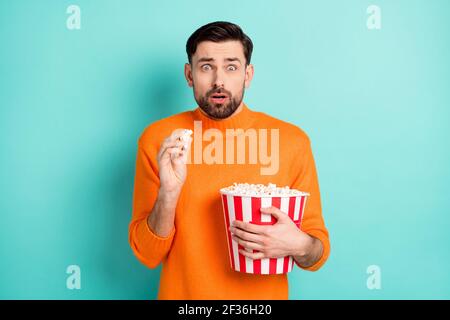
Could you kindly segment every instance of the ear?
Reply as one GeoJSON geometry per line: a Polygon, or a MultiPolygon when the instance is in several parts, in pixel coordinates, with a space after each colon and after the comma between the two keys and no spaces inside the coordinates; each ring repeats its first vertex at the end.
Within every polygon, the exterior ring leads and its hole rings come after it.
{"type": "Polygon", "coordinates": [[[254,72],[254,68],[252,64],[250,64],[246,67],[245,76],[245,88],[247,88],[249,87],[251,82],[253,78],[254,72]]]}
{"type": "Polygon", "coordinates": [[[189,87],[192,87],[193,85],[192,69],[191,64],[187,63],[186,63],[184,67],[184,71],[185,77],[187,81],[189,87]]]}

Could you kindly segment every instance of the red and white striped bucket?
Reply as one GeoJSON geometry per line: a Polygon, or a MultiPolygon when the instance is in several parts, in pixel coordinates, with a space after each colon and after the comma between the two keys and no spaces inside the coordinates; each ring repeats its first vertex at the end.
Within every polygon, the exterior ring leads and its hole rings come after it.
{"type": "Polygon", "coordinates": [[[289,216],[299,228],[301,223],[307,199],[308,193],[302,193],[301,195],[283,196],[239,196],[231,194],[221,190],[221,195],[227,235],[230,263],[232,269],[241,272],[256,274],[282,274],[290,272],[293,268],[294,260],[291,256],[276,258],[251,259],[239,253],[239,250],[244,248],[231,238],[230,226],[233,221],[237,220],[259,225],[272,225],[276,223],[276,219],[273,215],[261,213],[259,208],[273,206],[278,208],[289,216]]]}

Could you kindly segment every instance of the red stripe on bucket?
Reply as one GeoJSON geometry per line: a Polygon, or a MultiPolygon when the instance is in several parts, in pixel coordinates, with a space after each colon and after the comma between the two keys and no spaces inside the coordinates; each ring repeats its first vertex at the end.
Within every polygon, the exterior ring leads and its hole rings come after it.
{"type": "Polygon", "coordinates": [[[231,266],[234,271],[235,268],[234,257],[232,247],[232,242],[231,233],[229,229],[230,225],[230,221],[228,207],[227,199],[226,195],[222,195],[222,202],[224,207],[225,215],[226,218],[225,219],[227,236],[228,240],[228,247],[230,258],[231,266]]]}
{"type": "MultiPolygon", "coordinates": [[[[273,197],[272,200],[272,206],[277,208],[280,209],[281,203],[281,198],[279,197],[273,197]]],[[[277,220],[272,214],[271,219],[271,224],[275,224],[277,220]]]]}
{"type": "MultiPolygon", "coordinates": [[[[269,274],[276,274],[277,260],[279,259],[275,258],[270,258],[269,267],[269,274]]],[[[273,197],[272,200],[272,206],[277,208],[280,209],[281,207],[281,198],[279,197],[273,197]]],[[[271,224],[275,224],[277,221],[277,220],[272,214],[271,220],[271,224]]]]}
{"type": "MultiPolygon", "coordinates": [[[[260,211],[261,205],[261,198],[259,197],[252,197],[251,207],[252,209],[252,218],[251,222],[259,225],[261,222],[261,215],[260,211]]],[[[253,260],[253,268],[254,274],[261,274],[261,260],[259,259],[255,259],[257,260],[253,260]]],[[[255,249],[251,251],[255,252],[255,249]]]]}

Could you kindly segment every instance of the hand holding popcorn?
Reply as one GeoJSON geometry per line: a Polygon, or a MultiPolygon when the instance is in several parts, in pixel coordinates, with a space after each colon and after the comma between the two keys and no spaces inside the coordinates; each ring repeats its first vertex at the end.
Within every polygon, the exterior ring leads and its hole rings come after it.
{"type": "Polygon", "coordinates": [[[187,169],[186,166],[188,153],[192,142],[192,130],[182,129],[175,129],[170,136],[165,139],[161,145],[157,158],[159,169],[160,187],[164,192],[175,193],[179,192],[185,181],[187,173],[187,169]]]}
{"type": "Polygon", "coordinates": [[[316,258],[316,254],[319,250],[319,244],[311,237],[300,229],[301,222],[308,193],[296,189],[292,189],[288,186],[280,187],[272,183],[265,184],[234,183],[233,185],[220,189],[224,213],[225,224],[228,237],[228,246],[231,266],[233,270],[254,274],[278,274],[287,273],[292,270],[295,256],[295,261],[307,264],[316,258]]]}
{"type": "Polygon", "coordinates": [[[262,226],[235,220],[230,228],[234,240],[244,248],[238,251],[243,255],[251,259],[277,258],[292,255],[306,255],[311,249],[314,240],[307,234],[299,229],[289,217],[286,213],[275,207],[271,207],[261,208],[261,212],[273,215],[278,220],[274,225],[262,226]],[[257,252],[252,252],[253,249],[257,252]]]}

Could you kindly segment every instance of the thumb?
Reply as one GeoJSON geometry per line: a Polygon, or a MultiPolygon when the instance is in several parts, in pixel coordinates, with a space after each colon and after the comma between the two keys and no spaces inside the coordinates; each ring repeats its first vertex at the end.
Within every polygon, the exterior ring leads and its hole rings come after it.
{"type": "Polygon", "coordinates": [[[273,215],[277,220],[281,222],[284,221],[287,217],[288,216],[279,209],[275,207],[271,206],[272,207],[262,208],[259,210],[263,213],[264,213],[273,215]]]}

